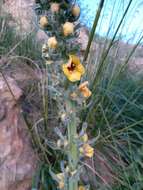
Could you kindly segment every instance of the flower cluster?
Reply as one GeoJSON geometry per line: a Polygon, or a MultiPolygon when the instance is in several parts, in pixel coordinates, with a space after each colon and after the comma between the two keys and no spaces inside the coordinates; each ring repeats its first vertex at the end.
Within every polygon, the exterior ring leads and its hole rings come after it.
{"type": "Polygon", "coordinates": [[[49,62],[49,60],[59,60],[65,58],[69,55],[70,52],[77,52],[78,49],[75,36],[77,35],[76,32],[78,28],[78,24],[76,23],[75,25],[75,21],[77,21],[80,15],[80,9],[78,5],[71,3],[71,1],[65,0],[58,1],[46,0],[38,0],[37,2],[36,0],[36,5],[35,10],[38,16],[39,27],[44,31],[46,32],[46,33],[49,37],[48,41],[44,44],[43,49],[43,58],[49,62]]]}
{"type": "Polygon", "coordinates": [[[46,64],[50,64],[53,63],[53,66],[49,66],[48,68],[54,68],[52,73],[47,73],[58,78],[58,85],[55,85],[55,82],[51,83],[53,87],[47,90],[52,90],[52,93],[56,94],[55,101],[58,95],[58,102],[60,113],[61,123],[59,124],[66,127],[66,134],[63,134],[58,127],[57,134],[59,137],[55,146],[58,150],[60,149],[66,156],[65,160],[66,166],[61,168],[62,172],[57,174],[51,173],[55,181],[57,181],[59,189],[69,190],[86,190],[87,188],[83,186],[79,185],[82,164],[80,164],[80,160],[84,158],[92,158],[94,154],[94,150],[89,140],[87,133],[82,128],[81,133],[78,133],[77,128],[80,122],[78,114],[79,109],[83,102],[85,103],[86,99],[90,97],[92,94],[90,90],[88,81],[81,82],[83,79],[86,70],[84,66],[81,62],[79,55],[80,49],[76,39],[77,37],[77,30],[79,29],[79,25],[77,21],[80,15],[80,7],[74,2],[67,0],[36,0],[36,5],[35,10],[38,16],[39,27],[47,34],[48,38],[47,42],[43,45],[42,50],[42,56],[46,64]]]}

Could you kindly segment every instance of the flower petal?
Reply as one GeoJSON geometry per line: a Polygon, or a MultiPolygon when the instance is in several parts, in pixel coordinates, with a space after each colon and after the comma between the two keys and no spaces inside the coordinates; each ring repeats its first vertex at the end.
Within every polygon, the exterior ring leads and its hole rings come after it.
{"type": "Polygon", "coordinates": [[[80,60],[77,56],[73,55],[69,55],[69,57],[72,63],[74,63],[76,65],[82,64],[80,62],[80,60]]]}
{"type": "Polygon", "coordinates": [[[77,69],[79,73],[80,72],[82,76],[85,72],[85,69],[83,65],[81,63],[77,65],[77,69]]]}
{"type": "Polygon", "coordinates": [[[81,73],[76,71],[72,72],[68,77],[68,78],[71,82],[75,82],[80,80],[81,78],[81,73]]]}
{"type": "Polygon", "coordinates": [[[67,67],[67,64],[63,64],[62,67],[62,69],[64,73],[67,77],[67,79],[70,74],[70,72],[67,67]]]}

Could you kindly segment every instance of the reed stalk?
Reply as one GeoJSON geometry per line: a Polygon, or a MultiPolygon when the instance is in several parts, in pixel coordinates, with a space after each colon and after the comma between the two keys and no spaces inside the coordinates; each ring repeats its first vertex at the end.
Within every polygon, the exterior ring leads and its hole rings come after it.
{"type": "Polygon", "coordinates": [[[87,62],[86,61],[88,57],[88,55],[90,51],[90,49],[94,36],[98,23],[101,13],[102,10],[104,5],[105,0],[100,0],[100,3],[96,14],[92,28],[89,39],[85,53],[84,57],[83,62],[87,62]]]}

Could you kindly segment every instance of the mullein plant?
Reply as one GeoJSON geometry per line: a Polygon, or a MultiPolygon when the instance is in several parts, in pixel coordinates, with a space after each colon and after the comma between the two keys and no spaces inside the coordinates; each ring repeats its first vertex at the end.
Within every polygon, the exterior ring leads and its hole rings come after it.
{"type": "Polygon", "coordinates": [[[84,190],[89,189],[89,185],[85,186],[81,184],[80,177],[81,173],[84,168],[82,164],[82,160],[86,157],[88,158],[92,158],[94,153],[94,149],[91,145],[95,140],[89,140],[87,133],[86,134],[87,124],[85,123],[81,124],[79,114],[84,107],[86,107],[86,101],[92,94],[88,86],[89,85],[88,81],[83,81],[83,77],[86,72],[85,68],[81,62],[79,57],[80,53],[80,46],[77,41],[80,24],[78,23],[78,19],[80,15],[80,7],[74,2],[67,0],[35,0],[35,11],[37,15],[38,25],[43,31],[47,34],[48,38],[47,42],[43,45],[42,50],[42,56],[45,62],[45,66],[48,72],[48,86],[47,88],[52,98],[57,101],[59,110],[58,111],[59,115],[57,116],[60,118],[59,127],[55,127],[55,131],[59,138],[55,144],[53,148],[61,151],[64,155],[65,159],[63,162],[61,159],[61,171],[55,173],[51,170],[50,172],[53,178],[57,183],[57,189],[66,190],[84,190]],[[60,128],[61,126],[65,128],[64,133],[60,128]]]}

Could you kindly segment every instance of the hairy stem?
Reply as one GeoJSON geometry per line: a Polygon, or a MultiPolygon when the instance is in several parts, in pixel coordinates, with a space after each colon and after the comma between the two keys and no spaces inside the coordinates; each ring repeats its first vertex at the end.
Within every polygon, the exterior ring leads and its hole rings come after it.
{"type": "MultiPolygon", "coordinates": [[[[77,127],[75,114],[74,109],[74,105],[70,102],[66,103],[68,104],[70,108],[72,113],[71,114],[70,120],[68,124],[68,134],[69,150],[68,157],[69,167],[71,172],[75,171],[77,169],[78,161],[79,160],[78,157],[78,149],[76,141],[77,133],[77,127]]],[[[78,188],[78,179],[70,180],[69,178],[68,186],[68,190],[77,190],[78,188]]]]}

